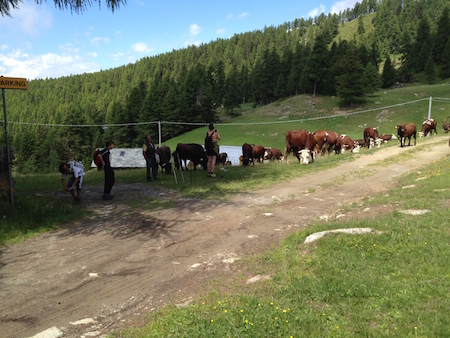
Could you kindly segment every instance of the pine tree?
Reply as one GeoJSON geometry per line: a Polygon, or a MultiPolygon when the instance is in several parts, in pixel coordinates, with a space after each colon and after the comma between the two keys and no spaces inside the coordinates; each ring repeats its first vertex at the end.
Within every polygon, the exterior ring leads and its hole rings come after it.
{"type": "Polygon", "coordinates": [[[361,75],[364,71],[364,68],[361,63],[359,56],[358,50],[355,43],[350,43],[344,57],[340,59],[337,66],[341,75],[337,76],[337,92],[342,104],[346,106],[362,102],[367,90],[364,85],[363,78],[361,75]]]}
{"type": "Polygon", "coordinates": [[[365,87],[368,94],[373,94],[375,91],[379,89],[381,85],[381,81],[378,69],[372,62],[369,62],[365,68],[363,75],[363,82],[365,87]]]}
{"type": "Polygon", "coordinates": [[[382,88],[388,88],[392,86],[396,81],[396,72],[392,63],[389,55],[386,55],[386,60],[384,64],[383,71],[381,76],[382,88]]]}
{"type": "Polygon", "coordinates": [[[443,51],[442,58],[442,64],[440,72],[440,77],[443,79],[450,78],[450,39],[448,39],[447,43],[443,51]]]}
{"type": "Polygon", "coordinates": [[[430,84],[430,83],[434,82],[435,78],[435,66],[431,53],[425,65],[424,70],[427,82],[430,84]]]}

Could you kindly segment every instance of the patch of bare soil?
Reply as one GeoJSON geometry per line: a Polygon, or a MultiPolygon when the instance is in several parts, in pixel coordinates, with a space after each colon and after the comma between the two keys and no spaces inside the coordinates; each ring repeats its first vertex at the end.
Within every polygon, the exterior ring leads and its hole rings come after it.
{"type": "Polygon", "coordinates": [[[247,278],[254,277],[247,271],[239,271],[234,261],[240,258],[266,249],[287,235],[308,226],[312,222],[354,217],[371,217],[394,210],[393,202],[387,198],[385,206],[367,210],[358,207],[364,198],[387,191],[392,185],[392,178],[417,169],[433,160],[450,155],[445,137],[434,137],[419,142],[416,147],[386,147],[373,154],[355,154],[356,160],[316,174],[305,175],[287,183],[279,183],[269,188],[232,197],[228,202],[208,201],[181,197],[173,192],[145,184],[117,185],[113,188],[114,200],[106,202],[101,200],[101,186],[84,191],[84,201],[80,207],[92,210],[92,215],[70,226],[15,245],[0,248],[0,328],[2,337],[30,337],[46,331],[46,337],[105,336],[109,331],[145,323],[145,315],[167,304],[186,304],[205,291],[209,280],[231,278],[236,272],[247,278]],[[141,199],[146,196],[164,196],[173,200],[173,208],[155,211],[129,207],[127,201],[141,199]],[[406,162],[375,166],[371,165],[410,151],[412,156],[406,162]]]}

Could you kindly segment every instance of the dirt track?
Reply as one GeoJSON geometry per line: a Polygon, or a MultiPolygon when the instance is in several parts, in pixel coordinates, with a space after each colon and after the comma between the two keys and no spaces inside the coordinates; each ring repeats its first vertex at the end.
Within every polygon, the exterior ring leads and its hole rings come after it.
{"type": "MultiPolygon", "coordinates": [[[[168,303],[181,304],[189,302],[209,280],[235,273],[234,260],[267,247],[281,238],[319,219],[332,219],[339,215],[348,218],[362,209],[344,213],[341,207],[360,201],[363,197],[389,189],[393,178],[410,170],[415,170],[435,159],[440,159],[450,154],[447,136],[419,140],[416,147],[386,147],[371,155],[359,154],[354,161],[315,175],[305,175],[294,180],[252,193],[235,196],[228,202],[213,202],[183,198],[145,184],[123,185],[117,184],[114,188],[115,199],[110,203],[99,199],[101,186],[85,190],[82,207],[91,209],[95,214],[67,228],[43,235],[20,244],[0,248],[0,337],[30,337],[46,330],[47,337],[105,336],[110,331],[141,323],[144,315],[168,303]],[[130,208],[125,202],[144,196],[157,196],[164,193],[173,199],[175,207],[155,212],[130,208]],[[402,164],[391,163],[386,166],[368,166],[412,149],[423,150],[412,152],[414,158],[402,164]]],[[[247,271],[240,271],[244,278],[251,278],[247,271]]]]}

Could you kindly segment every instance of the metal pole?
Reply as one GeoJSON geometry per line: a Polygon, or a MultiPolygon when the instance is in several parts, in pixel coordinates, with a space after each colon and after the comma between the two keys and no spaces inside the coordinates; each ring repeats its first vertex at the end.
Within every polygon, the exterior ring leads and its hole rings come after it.
{"type": "Polygon", "coordinates": [[[159,147],[161,147],[161,139],[162,141],[161,132],[161,121],[158,121],[158,126],[159,142],[159,147]]]}
{"type": "Polygon", "coordinates": [[[11,161],[10,149],[8,134],[7,120],[6,107],[5,90],[6,89],[2,88],[2,95],[3,101],[4,115],[5,131],[6,143],[6,147],[8,162],[8,169],[9,179],[10,191],[11,205],[14,206],[13,184],[12,176],[11,161]]]}
{"type": "Polygon", "coordinates": [[[428,119],[432,118],[431,117],[432,100],[432,99],[431,95],[429,101],[429,106],[428,119]]]}

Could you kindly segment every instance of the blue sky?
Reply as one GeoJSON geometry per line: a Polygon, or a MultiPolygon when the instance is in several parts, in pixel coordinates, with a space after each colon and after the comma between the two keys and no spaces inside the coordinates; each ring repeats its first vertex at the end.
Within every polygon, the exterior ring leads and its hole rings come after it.
{"type": "Polygon", "coordinates": [[[146,56],[152,56],[211,41],[221,38],[227,39],[238,33],[262,29],[266,26],[274,26],[303,17],[307,18],[317,16],[321,13],[338,13],[348,8],[353,8],[357,0],[332,1],[328,0],[320,1],[289,0],[285,1],[267,0],[205,0],[189,1],[185,0],[157,1],[128,0],[126,5],[113,13],[107,8],[103,0],[100,9],[96,3],[81,15],[71,13],[67,10],[62,11],[55,8],[53,0],[49,0],[38,6],[33,0],[24,0],[18,11],[12,11],[12,18],[0,16],[0,75],[8,77],[22,77],[30,80],[37,79],[53,78],[110,69],[135,62],[146,56]]]}

